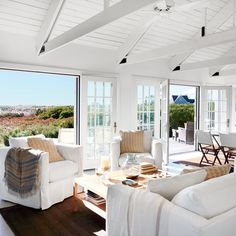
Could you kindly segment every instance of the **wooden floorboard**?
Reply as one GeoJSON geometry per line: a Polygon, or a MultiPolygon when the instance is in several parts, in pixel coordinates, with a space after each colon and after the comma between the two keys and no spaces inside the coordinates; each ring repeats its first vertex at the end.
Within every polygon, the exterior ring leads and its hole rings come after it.
{"type": "Polygon", "coordinates": [[[105,220],[88,209],[83,205],[82,201],[78,200],[77,199],[79,212],[74,212],[74,203],[75,199],[72,197],[67,199],[63,202],[55,205],[48,209],[43,211],[25,207],[18,205],[8,208],[0,209],[0,213],[9,226],[16,236],[68,236],[73,235],[84,236],[97,235],[94,233],[105,229],[105,220]]]}

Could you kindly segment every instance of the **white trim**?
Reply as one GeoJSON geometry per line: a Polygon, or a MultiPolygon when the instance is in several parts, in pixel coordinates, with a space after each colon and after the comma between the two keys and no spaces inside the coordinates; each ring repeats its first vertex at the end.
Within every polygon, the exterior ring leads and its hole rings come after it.
{"type": "Polygon", "coordinates": [[[77,75],[77,76],[82,74],[83,73],[79,70],[67,68],[59,67],[53,67],[45,66],[30,64],[23,64],[8,62],[0,61],[0,69],[19,70],[30,71],[34,72],[51,73],[60,74],[73,75],[73,76],[77,75]]]}

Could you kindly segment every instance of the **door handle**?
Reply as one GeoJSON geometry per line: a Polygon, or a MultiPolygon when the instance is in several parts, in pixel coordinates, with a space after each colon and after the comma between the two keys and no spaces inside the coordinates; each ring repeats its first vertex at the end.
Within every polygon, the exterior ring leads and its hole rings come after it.
{"type": "Polygon", "coordinates": [[[116,133],[117,129],[117,122],[114,122],[113,126],[114,130],[114,133],[116,133]]]}

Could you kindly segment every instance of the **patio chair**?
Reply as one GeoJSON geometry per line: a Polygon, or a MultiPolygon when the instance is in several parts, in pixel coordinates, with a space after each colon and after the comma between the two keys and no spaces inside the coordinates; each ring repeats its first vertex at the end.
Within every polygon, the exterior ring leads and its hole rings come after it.
{"type": "Polygon", "coordinates": [[[220,133],[221,149],[225,157],[225,164],[228,163],[229,163],[229,159],[235,159],[236,155],[236,133],[232,133],[226,134],[220,133]]]}
{"type": "Polygon", "coordinates": [[[221,166],[222,164],[218,156],[219,153],[221,149],[220,146],[214,143],[213,140],[212,136],[210,132],[198,131],[197,130],[197,135],[198,145],[202,153],[202,157],[200,162],[199,165],[200,166],[204,163],[215,165],[216,160],[218,161],[221,166]],[[208,159],[207,155],[211,155],[215,157],[214,158],[213,162],[212,162],[208,159]]]}
{"type": "Polygon", "coordinates": [[[185,123],[185,127],[184,128],[180,127],[178,127],[178,140],[183,142],[187,144],[193,144],[194,142],[194,122],[187,121],[189,122],[185,123]]]}

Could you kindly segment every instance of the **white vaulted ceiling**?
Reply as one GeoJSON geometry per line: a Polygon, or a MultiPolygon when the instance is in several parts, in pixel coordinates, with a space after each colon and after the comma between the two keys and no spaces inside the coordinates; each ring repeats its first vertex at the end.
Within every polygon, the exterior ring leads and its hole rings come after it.
{"type": "MultiPolygon", "coordinates": [[[[134,47],[131,54],[137,54],[141,52],[148,51],[188,40],[196,36],[199,32],[205,21],[208,22],[219,13],[222,8],[230,1],[228,0],[211,0],[211,4],[207,8],[205,16],[205,9],[194,9],[184,12],[165,14],[158,16],[156,20],[134,47]]],[[[42,25],[51,3],[51,0],[0,0],[0,32],[4,31],[31,36],[36,38],[42,25]]],[[[110,50],[117,52],[126,41],[132,31],[138,27],[141,19],[150,12],[154,4],[148,6],[100,28],[74,41],[77,44],[100,48],[110,50]]],[[[49,39],[50,40],[60,35],[104,10],[104,0],[66,0],[60,13],[49,39]]],[[[218,58],[230,51],[231,48],[235,46],[235,42],[228,43],[195,51],[191,55],[187,57],[184,63],[190,63],[218,58]]],[[[228,30],[232,28],[235,19],[232,15],[226,22],[217,29],[218,32],[228,30]]],[[[177,5],[187,1],[188,0],[175,0],[177,5]]],[[[116,4],[120,0],[110,0],[110,5],[116,4]]]]}

